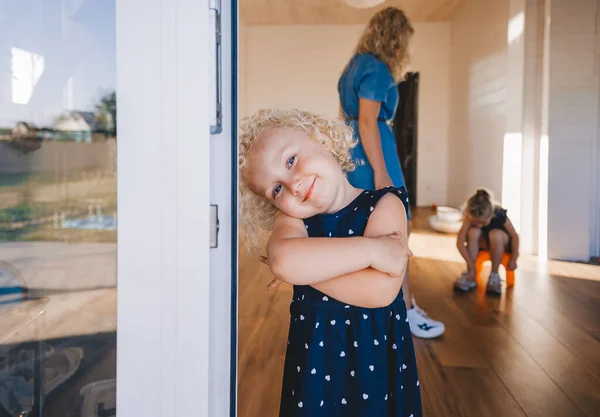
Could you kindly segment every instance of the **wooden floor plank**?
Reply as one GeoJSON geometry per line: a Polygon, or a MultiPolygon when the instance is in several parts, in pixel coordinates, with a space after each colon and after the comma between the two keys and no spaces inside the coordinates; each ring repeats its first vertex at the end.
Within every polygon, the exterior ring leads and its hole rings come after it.
{"type": "Polygon", "coordinates": [[[580,417],[585,416],[578,408],[535,360],[502,327],[492,327],[481,330],[480,337],[474,339],[480,349],[486,352],[488,360],[492,368],[512,395],[520,405],[527,416],[534,417],[559,416],[580,417]]]}
{"type": "Polygon", "coordinates": [[[515,312],[515,314],[504,317],[503,325],[507,331],[539,365],[579,408],[590,417],[596,417],[600,408],[600,379],[595,371],[591,370],[588,366],[570,351],[558,340],[526,314],[515,312]]]}
{"type": "Polygon", "coordinates": [[[523,410],[496,374],[491,369],[455,368],[446,368],[445,371],[453,385],[457,387],[454,391],[458,401],[461,405],[461,409],[465,410],[464,415],[475,417],[502,417],[506,416],[517,417],[526,416],[523,410]]]}

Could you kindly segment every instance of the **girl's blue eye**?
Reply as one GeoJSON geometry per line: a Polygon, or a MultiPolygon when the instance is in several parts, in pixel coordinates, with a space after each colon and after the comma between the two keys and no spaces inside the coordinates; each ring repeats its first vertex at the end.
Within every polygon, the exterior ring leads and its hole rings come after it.
{"type": "Polygon", "coordinates": [[[276,185],[273,191],[273,196],[274,198],[278,195],[282,188],[283,187],[279,184],[277,185],[276,185]]]}
{"type": "Polygon", "coordinates": [[[293,166],[294,163],[296,159],[296,155],[292,156],[288,159],[287,164],[288,169],[292,166],[293,166]]]}

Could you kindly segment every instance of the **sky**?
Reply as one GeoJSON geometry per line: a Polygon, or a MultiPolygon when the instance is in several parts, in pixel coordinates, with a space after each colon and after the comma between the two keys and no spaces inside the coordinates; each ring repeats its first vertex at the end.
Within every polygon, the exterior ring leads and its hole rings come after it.
{"type": "Polygon", "coordinates": [[[68,110],[93,110],[96,103],[102,95],[116,88],[116,39],[115,0],[0,0],[0,128],[12,127],[17,121],[29,121],[41,126],[50,126],[57,117],[68,110]]]}

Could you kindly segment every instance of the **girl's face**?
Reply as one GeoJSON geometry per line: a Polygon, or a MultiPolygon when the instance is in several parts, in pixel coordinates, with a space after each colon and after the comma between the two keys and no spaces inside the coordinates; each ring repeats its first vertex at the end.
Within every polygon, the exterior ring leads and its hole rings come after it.
{"type": "Polygon", "coordinates": [[[281,211],[291,217],[305,219],[321,213],[333,212],[342,207],[336,207],[346,179],[337,162],[328,150],[303,132],[290,129],[275,129],[266,133],[253,145],[248,154],[247,165],[242,174],[250,190],[256,194],[264,197],[270,201],[281,211]]]}

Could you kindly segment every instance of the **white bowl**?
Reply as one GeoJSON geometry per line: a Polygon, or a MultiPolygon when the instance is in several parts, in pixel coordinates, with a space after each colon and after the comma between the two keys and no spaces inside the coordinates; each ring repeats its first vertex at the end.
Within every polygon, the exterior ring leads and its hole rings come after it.
{"type": "Polygon", "coordinates": [[[438,232],[456,234],[460,229],[463,223],[459,222],[448,222],[441,219],[437,216],[429,216],[429,224],[432,229],[438,232]]]}
{"type": "Polygon", "coordinates": [[[463,215],[461,211],[455,208],[446,206],[438,206],[436,212],[437,216],[441,221],[449,223],[462,222],[463,215]]]}

